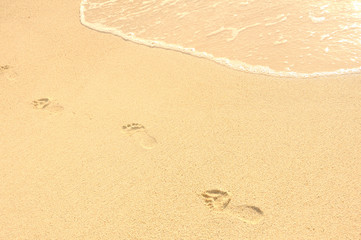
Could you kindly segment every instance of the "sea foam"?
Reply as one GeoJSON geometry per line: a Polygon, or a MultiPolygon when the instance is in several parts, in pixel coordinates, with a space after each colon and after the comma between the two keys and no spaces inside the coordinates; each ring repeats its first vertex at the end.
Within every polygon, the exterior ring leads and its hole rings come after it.
{"type": "Polygon", "coordinates": [[[281,76],[308,77],[313,76],[352,73],[361,73],[361,2],[346,0],[342,1],[280,0],[265,1],[261,0],[211,0],[205,1],[195,0],[191,1],[181,0],[81,0],[80,15],[82,24],[94,30],[110,33],[131,41],[149,46],[170,49],[209,59],[235,69],[250,72],[281,76]]]}

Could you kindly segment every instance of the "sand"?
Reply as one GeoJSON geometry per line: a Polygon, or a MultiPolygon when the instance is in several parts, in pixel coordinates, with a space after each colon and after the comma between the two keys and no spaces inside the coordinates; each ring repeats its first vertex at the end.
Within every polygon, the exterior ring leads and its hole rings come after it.
{"type": "Polygon", "coordinates": [[[361,239],[361,87],[360,74],[306,79],[280,78],[239,72],[206,60],[171,51],[138,45],[108,34],[103,34],[84,27],[79,23],[79,1],[16,1],[4,0],[0,12],[0,111],[0,239],[280,239],[361,239]]]}

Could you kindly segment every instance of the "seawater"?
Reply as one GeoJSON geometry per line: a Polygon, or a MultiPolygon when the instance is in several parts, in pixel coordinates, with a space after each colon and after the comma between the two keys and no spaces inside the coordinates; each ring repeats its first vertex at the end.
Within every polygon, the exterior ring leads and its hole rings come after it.
{"type": "Polygon", "coordinates": [[[354,73],[361,72],[361,0],[344,0],[340,1],[322,0],[144,0],[81,0],[80,15],[82,24],[94,30],[110,33],[131,41],[149,46],[170,49],[209,59],[232,68],[249,72],[283,76],[305,77],[323,75],[354,73]]]}

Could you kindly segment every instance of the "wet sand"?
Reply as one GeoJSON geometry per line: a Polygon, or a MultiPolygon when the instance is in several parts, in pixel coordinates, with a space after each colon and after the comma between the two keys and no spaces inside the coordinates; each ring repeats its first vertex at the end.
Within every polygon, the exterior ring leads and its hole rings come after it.
{"type": "Polygon", "coordinates": [[[93,31],[81,25],[79,19],[79,1],[29,2],[20,1],[5,1],[1,13],[0,82],[1,86],[0,99],[0,207],[0,239],[292,239],[360,239],[361,181],[361,87],[360,74],[306,79],[280,78],[239,72],[206,60],[171,51],[147,47],[122,40],[118,37],[93,31]]]}

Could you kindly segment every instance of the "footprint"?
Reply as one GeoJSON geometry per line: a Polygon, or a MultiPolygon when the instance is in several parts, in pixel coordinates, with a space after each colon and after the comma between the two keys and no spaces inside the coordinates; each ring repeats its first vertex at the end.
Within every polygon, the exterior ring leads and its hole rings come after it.
{"type": "Polygon", "coordinates": [[[204,204],[213,210],[224,213],[231,216],[236,217],[244,222],[251,224],[256,224],[260,222],[264,218],[264,214],[262,210],[257,207],[248,205],[232,206],[234,205],[230,204],[231,198],[230,194],[227,192],[215,189],[211,190],[207,190],[201,194],[204,204]]]}
{"type": "Polygon", "coordinates": [[[231,199],[229,194],[226,192],[219,190],[213,189],[215,190],[208,190],[202,193],[201,195],[203,198],[204,203],[210,208],[213,210],[220,211],[224,210],[228,205],[229,204],[231,199]]]}
{"type": "Polygon", "coordinates": [[[40,99],[34,100],[32,103],[34,107],[34,108],[39,109],[43,109],[49,105],[50,104],[50,100],[47,98],[42,98],[40,99]]]}
{"type": "Polygon", "coordinates": [[[15,71],[11,70],[12,67],[8,65],[1,65],[0,68],[0,76],[3,75],[7,80],[12,81],[17,77],[17,73],[15,71]]]}
{"type": "Polygon", "coordinates": [[[147,133],[146,129],[143,125],[136,123],[132,123],[130,124],[129,124],[122,126],[122,132],[130,136],[133,136],[139,143],[143,148],[147,149],[151,149],[155,147],[157,143],[156,139],[147,133]]]}
{"type": "Polygon", "coordinates": [[[239,206],[229,206],[228,210],[226,213],[237,217],[238,218],[243,221],[250,224],[257,224],[264,218],[264,214],[262,210],[259,208],[255,206],[245,205],[241,205],[239,206]]]}
{"type": "Polygon", "coordinates": [[[8,69],[10,69],[10,66],[8,65],[4,65],[0,66],[0,71],[1,73],[8,69]]]}
{"type": "Polygon", "coordinates": [[[32,104],[35,109],[45,109],[52,112],[58,112],[63,110],[64,109],[60,104],[53,100],[51,100],[48,98],[42,98],[32,101],[32,104]]]}

